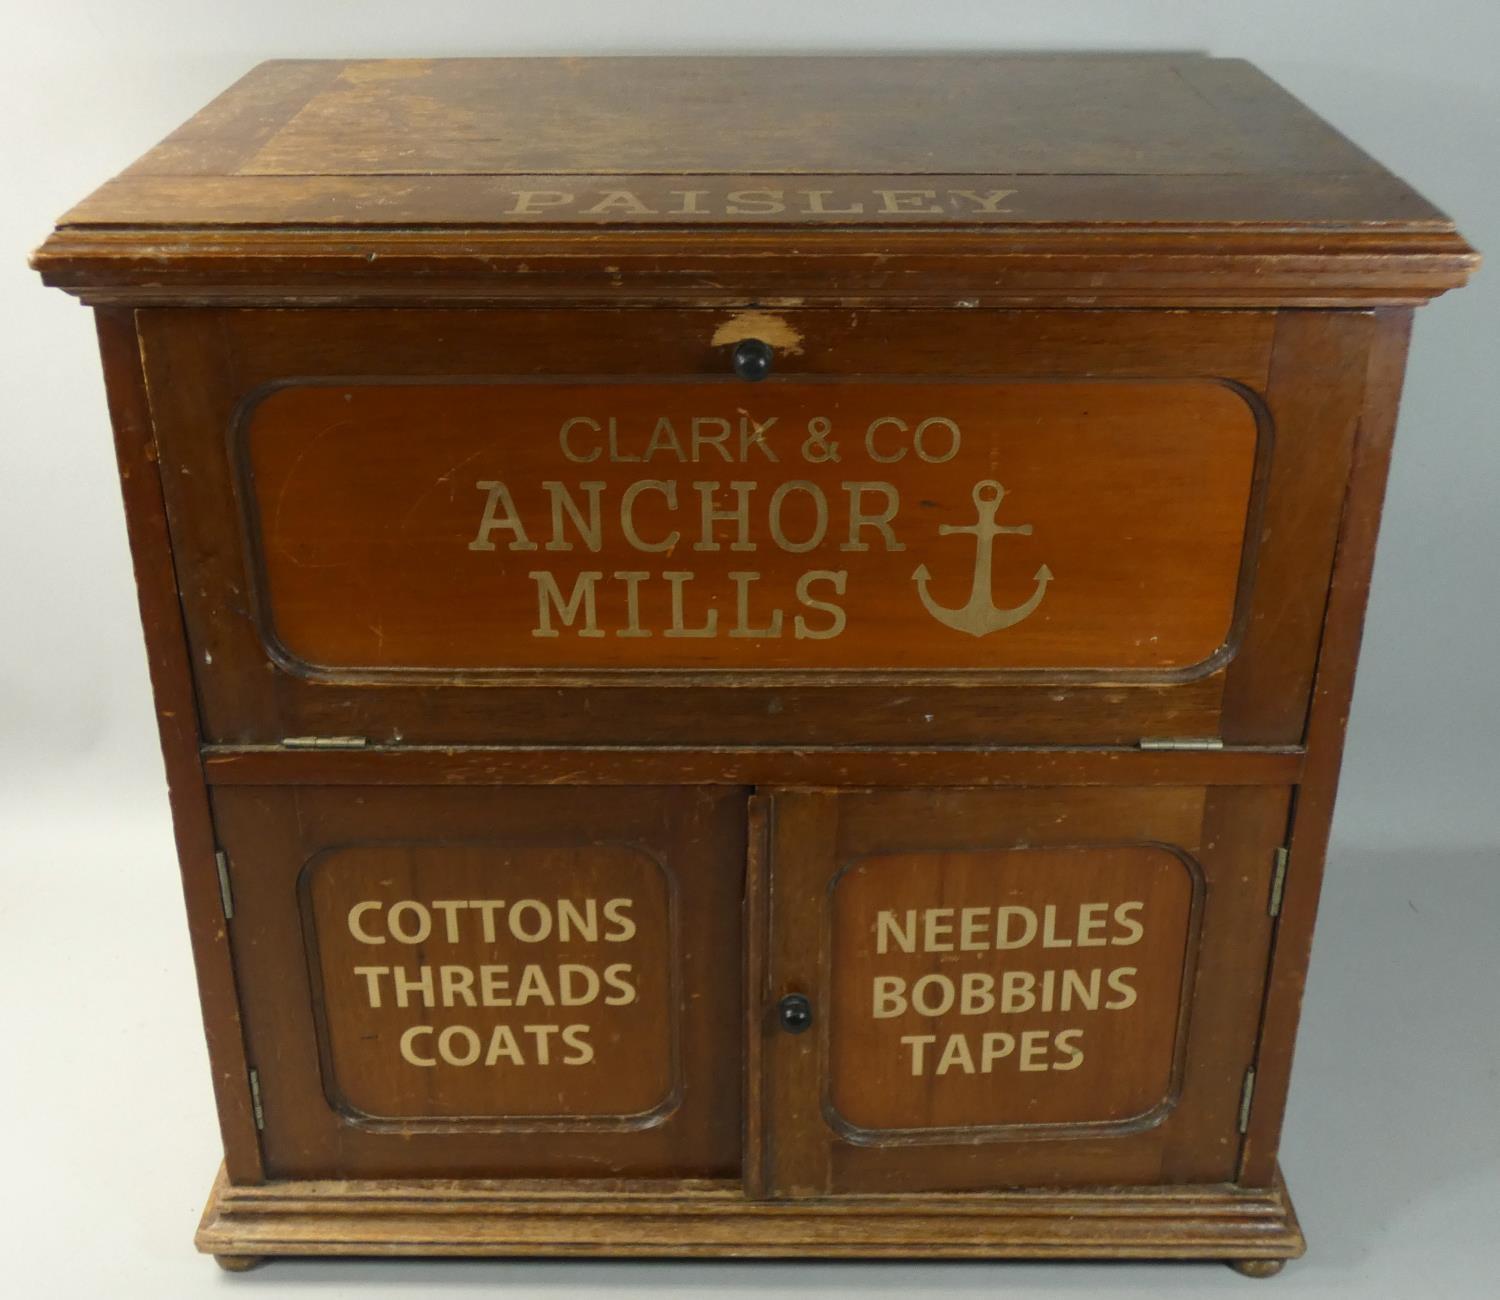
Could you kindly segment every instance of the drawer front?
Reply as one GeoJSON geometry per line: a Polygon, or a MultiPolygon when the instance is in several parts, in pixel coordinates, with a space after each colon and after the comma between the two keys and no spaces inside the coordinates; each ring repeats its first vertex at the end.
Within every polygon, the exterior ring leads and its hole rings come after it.
{"type": "Polygon", "coordinates": [[[1284,841],[1290,799],[1285,788],[1157,788],[770,794],[766,869],[754,874],[753,999],[762,1009],[752,1024],[750,1050],[765,1072],[756,1176],[769,1196],[1232,1181],[1237,1168],[1242,1090],[1253,1059],[1272,928],[1267,908],[1276,847],[1284,841]],[[790,1033],[781,1008],[794,997],[806,998],[810,1026],[790,1033]]]}
{"type": "Polygon", "coordinates": [[[738,953],[744,857],[744,791],[628,788],[593,792],[581,803],[575,789],[272,789],[216,791],[214,813],[232,881],[234,913],[230,926],[250,1061],[259,1078],[266,1170],[271,1177],[444,1176],[727,1177],[739,1172],[742,1000],[738,953]]]}
{"type": "Polygon", "coordinates": [[[1352,425],[1338,384],[1312,414],[1272,384],[1275,320],[1262,314],[810,312],[750,319],[644,309],[632,312],[155,312],[142,317],[143,344],[205,727],[211,741],[273,743],[287,736],[350,734],[385,743],[847,741],[1130,743],[1145,736],[1222,735],[1228,740],[1292,743],[1300,736],[1352,425]],[[775,376],[752,385],[729,374],[729,342],[757,330],[782,344],[775,376]]]}

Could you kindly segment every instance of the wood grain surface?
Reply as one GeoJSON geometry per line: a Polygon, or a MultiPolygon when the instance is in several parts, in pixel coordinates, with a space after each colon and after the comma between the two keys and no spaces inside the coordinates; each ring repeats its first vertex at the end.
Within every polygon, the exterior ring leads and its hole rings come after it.
{"type": "Polygon", "coordinates": [[[1478,260],[1448,218],[1244,62],[1165,54],[877,58],[278,61],[261,66],[65,217],[32,260],[44,279],[94,304],[226,1160],[196,1240],[234,1270],[276,1253],[1218,1258],[1263,1277],[1304,1245],[1276,1161],[1413,306],[1466,281],[1478,260]],[[736,378],[735,350],[754,339],[772,350],[766,383],[736,378]]]}
{"type": "Polygon", "coordinates": [[[269,639],[294,671],[333,678],[389,669],[733,668],[1158,670],[1203,667],[1230,647],[1258,443],[1256,411],[1221,383],[772,383],[762,384],[324,384],[278,387],[243,417],[239,496],[250,501],[251,562],[269,639]]]}

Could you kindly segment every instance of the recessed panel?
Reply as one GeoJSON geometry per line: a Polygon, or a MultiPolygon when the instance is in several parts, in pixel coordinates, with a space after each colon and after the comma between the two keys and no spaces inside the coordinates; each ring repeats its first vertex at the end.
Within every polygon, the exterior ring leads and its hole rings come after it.
{"type": "Polygon", "coordinates": [[[611,844],[553,848],[486,845],[381,844],[333,849],[316,858],[303,873],[304,916],[316,995],[324,1087],[333,1105],[355,1123],[462,1122],[484,1127],[543,1121],[574,1128],[591,1124],[649,1125],[674,1106],[679,1088],[674,1006],[677,966],[668,881],[659,863],[641,850],[611,844]]]}
{"type": "Polygon", "coordinates": [[[315,383],[278,388],[251,405],[237,433],[241,483],[263,634],[283,664],[306,675],[346,678],[374,673],[665,670],[1010,671],[1175,676],[1208,670],[1232,650],[1260,433],[1254,412],[1239,391],[1220,382],[771,382],[662,383],[315,383]]]}
{"type": "Polygon", "coordinates": [[[1198,898],[1197,871],[1188,858],[1159,845],[1108,845],[981,852],[910,852],[857,860],[836,877],[831,893],[828,1119],[835,1129],[854,1142],[961,1139],[964,1133],[1033,1137],[1089,1130],[1130,1130],[1158,1122],[1174,1104],[1183,1040],[1185,979],[1194,946],[1198,898]]]}

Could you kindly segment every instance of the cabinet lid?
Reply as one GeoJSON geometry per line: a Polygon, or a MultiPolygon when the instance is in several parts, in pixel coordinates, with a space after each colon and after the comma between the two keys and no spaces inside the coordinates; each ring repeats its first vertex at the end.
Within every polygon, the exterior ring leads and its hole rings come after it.
{"type": "Polygon", "coordinates": [[[1247,63],[1188,54],[878,57],[479,59],[269,62],[259,66],[146,155],[65,215],[33,261],[46,280],[96,301],[297,300],[666,296],[718,302],[774,296],[994,302],[1378,303],[1419,301],[1463,282],[1478,260],[1448,218],[1247,63]]]}

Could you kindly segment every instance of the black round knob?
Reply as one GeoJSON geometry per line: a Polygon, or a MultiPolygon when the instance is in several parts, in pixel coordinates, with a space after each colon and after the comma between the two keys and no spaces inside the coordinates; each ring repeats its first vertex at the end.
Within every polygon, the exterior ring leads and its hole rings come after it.
{"type": "Polygon", "coordinates": [[[794,993],[783,997],[778,1005],[778,1019],[783,1030],[792,1034],[800,1034],[811,1026],[813,1018],[812,1003],[803,995],[794,993]]]}
{"type": "Polygon", "coordinates": [[[770,373],[774,356],[773,349],[766,343],[758,339],[751,338],[742,340],[735,345],[732,356],[732,365],[737,376],[746,381],[755,382],[762,380],[770,373]]]}

